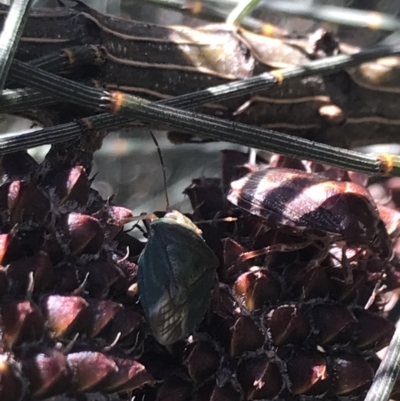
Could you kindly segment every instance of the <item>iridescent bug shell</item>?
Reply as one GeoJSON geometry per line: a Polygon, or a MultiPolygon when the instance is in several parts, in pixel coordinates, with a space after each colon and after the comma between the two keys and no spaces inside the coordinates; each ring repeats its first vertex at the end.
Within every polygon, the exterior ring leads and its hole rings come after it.
{"type": "Polygon", "coordinates": [[[231,203],[252,214],[260,216],[271,222],[304,229],[318,230],[325,232],[339,234],[345,239],[350,246],[356,246],[367,245],[384,257],[389,257],[391,253],[391,242],[374,202],[369,193],[365,188],[353,182],[340,182],[330,180],[318,175],[298,170],[282,168],[267,168],[247,175],[232,183],[227,198],[231,203]]]}
{"type": "Polygon", "coordinates": [[[164,345],[169,345],[183,338],[192,332],[203,318],[208,307],[216,268],[218,264],[218,259],[201,237],[201,231],[187,218],[177,211],[173,211],[152,223],[149,239],[139,258],[138,283],[141,303],[145,314],[150,324],[154,336],[158,342],[164,345]]]}

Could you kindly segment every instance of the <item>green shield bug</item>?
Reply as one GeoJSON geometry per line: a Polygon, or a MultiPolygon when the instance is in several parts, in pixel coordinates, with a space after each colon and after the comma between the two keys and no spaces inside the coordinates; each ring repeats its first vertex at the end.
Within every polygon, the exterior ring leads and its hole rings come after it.
{"type": "Polygon", "coordinates": [[[151,225],[149,239],[139,258],[138,283],[141,303],[156,340],[163,345],[169,345],[183,338],[192,332],[204,316],[208,307],[216,268],[218,264],[218,259],[201,237],[201,230],[189,219],[177,211],[170,211],[164,217],[154,221],[151,225]]]}

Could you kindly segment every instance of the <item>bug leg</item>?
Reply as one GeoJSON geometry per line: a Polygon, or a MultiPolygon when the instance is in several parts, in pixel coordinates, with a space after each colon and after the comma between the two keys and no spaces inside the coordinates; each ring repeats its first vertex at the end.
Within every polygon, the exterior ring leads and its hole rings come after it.
{"type": "Polygon", "coordinates": [[[347,284],[351,284],[353,281],[353,275],[352,268],[350,264],[349,260],[347,256],[347,249],[348,249],[346,245],[345,244],[342,250],[342,255],[341,262],[343,269],[344,267],[345,275],[345,283],[347,284]]]}
{"type": "Polygon", "coordinates": [[[210,306],[208,309],[205,318],[207,324],[212,324],[212,315],[213,311],[220,311],[222,310],[220,292],[221,294],[219,279],[217,274],[215,274],[214,277],[214,281],[212,290],[212,294],[211,298],[212,302],[210,302],[210,304],[212,303],[212,309],[210,306]]]}
{"type": "Polygon", "coordinates": [[[318,252],[305,267],[305,273],[307,273],[319,266],[324,259],[328,256],[330,248],[330,240],[327,236],[325,239],[318,238],[322,241],[322,245],[320,245],[316,242],[312,241],[314,246],[320,250],[318,252]]]}
{"type": "Polygon", "coordinates": [[[235,266],[244,262],[255,258],[259,256],[269,255],[275,252],[291,252],[306,248],[308,246],[312,243],[312,240],[307,240],[297,244],[289,244],[281,243],[268,246],[261,249],[245,252],[240,255],[234,264],[235,266]]]}
{"type": "Polygon", "coordinates": [[[386,291],[387,290],[387,286],[384,284],[382,284],[382,279],[379,279],[376,283],[369,299],[364,307],[365,310],[368,310],[375,301],[378,295],[386,291]]]}

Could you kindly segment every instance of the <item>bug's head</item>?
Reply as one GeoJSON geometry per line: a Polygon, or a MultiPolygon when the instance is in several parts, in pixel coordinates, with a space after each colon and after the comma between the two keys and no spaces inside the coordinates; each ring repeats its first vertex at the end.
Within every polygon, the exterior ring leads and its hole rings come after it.
{"type": "Polygon", "coordinates": [[[393,254],[393,244],[391,239],[382,220],[379,219],[376,226],[376,231],[372,237],[372,240],[370,244],[371,251],[378,253],[377,254],[384,259],[390,259],[393,254]]]}
{"type": "Polygon", "coordinates": [[[341,217],[342,233],[349,246],[367,246],[370,250],[383,259],[387,259],[391,257],[392,253],[392,242],[384,223],[379,214],[373,201],[369,198],[356,193],[346,193],[339,198],[335,205],[334,211],[341,217]]]}

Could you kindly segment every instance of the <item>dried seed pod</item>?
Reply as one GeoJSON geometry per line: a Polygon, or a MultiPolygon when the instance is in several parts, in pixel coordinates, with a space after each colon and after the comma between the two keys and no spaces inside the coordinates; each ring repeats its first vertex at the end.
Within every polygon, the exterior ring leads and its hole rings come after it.
{"type": "Polygon", "coordinates": [[[6,353],[2,353],[0,356],[0,399],[3,401],[21,401],[26,390],[26,384],[22,377],[20,367],[18,363],[12,358],[12,356],[6,353]]]}
{"type": "Polygon", "coordinates": [[[334,305],[321,304],[311,307],[311,315],[313,318],[313,325],[317,333],[317,337],[321,344],[325,344],[335,342],[339,342],[346,343],[350,341],[353,335],[356,319],[349,309],[342,305],[334,305]]]}
{"type": "Polygon", "coordinates": [[[273,398],[278,395],[282,388],[283,384],[282,376],[279,367],[274,361],[270,361],[267,356],[259,356],[259,357],[244,359],[239,365],[237,369],[237,377],[246,397],[247,400],[268,399],[273,398]]]}
{"type": "Polygon", "coordinates": [[[242,398],[239,392],[235,388],[232,383],[228,381],[221,384],[217,382],[212,382],[211,384],[207,384],[201,388],[200,388],[198,397],[195,398],[201,401],[240,401],[242,398]]]}
{"type": "Polygon", "coordinates": [[[87,203],[89,194],[90,183],[86,174],[84,167],[80,166],[76,166],[68,169],[53,169],[47,174],[42,183],[42,186],[52,188],[55,192],[59,199],[60,205],[70,201],[76,202],[80,205],[84,205],[87,203]]]}
{"type": "Polygon", "coordinates": [[[244,316],[240,316],[236,321],[232,329],[232,334],[231,338],[230,351],[231,356],[234,357],[240,356],[246,352],[250,351],[254,351],[261,347],[264,344],[265,340],[264,334],[251,318],[244,316]]]}
{"type": "Polygon", "coordinates": [[[117,366],[117,370],[112,372],[102,384],[100,391],[104,390],[111,393],[118,392],[130,392],[135,389],[142,387],[145,385],[154,385],[154,379],[142,364],[132,359],[124,358],[120,358],[112,357],[117,366]]]}
{"type": "Polygon", "coordinates": [[[335,300],[341,302],[351,302],[354,298],[359,296],[359,294],[363,289],[367,281],[368,277],[366,272],[358,269],[354,269],[352,273],[352,281],[346,280],[346,277],[344,275],[338,276],[332,276],[330,279],[330,297],[335,300]]]}
{"type": "Polygon", "coordinates": [[[106,223],[106,229],[107,233],[106,238],[108,242],[112,241],[119,232],[121,231],[125,224],[131,222],[134,216],[131,210],[124,207],[111,205],[107,209],[107,213],[108,217],[106,223]]]}
{"type": "Polygon", "coordinates": [[[388,345],[394,333],[395,329],[394,323],[376,313],[369,312],[361,308],[351,310],[353,313],[357,320],[355,327],[355,343],[359,349],[371,349],[378,351],[388,345]]]}
{"type": "Polygon", "coordinates": [[[85,288],[88,292],[91,297],[100,298],[104,298],[108,293],[113,284],[119,279],[121,278],[121,273],[119,269],[113,264],[108,261],[100,259],[95,259],[97,260],[90,261],[80,268],[80,272],[82,277],[86,279],[86,283],[85,288]]]}
{"type": "Polygon", "coordinates": [[[108,300],[104,300],[100,301],[95,299],[91,299],[86,301],[88,305],[88,308],[84,308],[85,318],[89,321],[87,326],[88,328],[88,335],[91,337],[95,337],[101,333],[108,324],[113,321],[118,312],[122,309],[122,305],[108,300]]]}
{"type": "Polygon", "coordinates": [[[23,255],[21,244],[19,240],[16,236],[16,232],[17,231],[13,230],[8,233],[0,234],[0,264],[4,266],[14,260],[18,259],[22,253],[23,255]]]}
{"type": "Polygon", "coordinates": [[[187,368],[189,375],[194,382],[200,383],[216,372],[220,362],[220,357],[219,355],[212,345],[205,341],[200,341],[188,345],[188,346],[185,350],[185,354],[183,359],[183,363],[187,368]]]}
{"type": "Polygon", "coordinates": [[[179,377],[172,376],[165,381],[162,385],[158,391],[157,397],[156,401],[191,401],[193,398],[192,392],[193,390],[191,384],[184,380],[177,378],[179,377]]]}
{"type": "Polygon", "coordinates": [[[279,283],[271,277],[270,277],[266,271],[253,269],[252,271],[243,274],[238,277],[234,285],[234,292],[236,296],[248,310],[252,311],[255,310],[260,309],[267,304],[270,304],[278,300],[281,292],[281,287],[279,283]]]}
{"type": "Polygon", "coordinates": [[[8,154],[2,156],[0,160],[0,170],[3,176],[3,181],[20,180],[28,179],[36,169],[38,164],[33,157],[26,151],[17,152],[8,154]]]}
{"type": "Polygon", "coordinates": [[[75,391],[81,392],[101,390],[103,387],[107,377],[118,372],[118,366],[112,358],[104,354],[99,352],[84,351],[68,354],[67,357],[67,362],[72,374],[72,381],[75,391]]]}
{"type": "Polygon", "coordinates": [[[46,316],[48,327],[52,332],[55,338],[64,338],[69,336],[73,332],[81,332],[83,328],[79,327],[82,323],[86,329],[85,321],[81,317],[82,312],[89,307],[88,303],[81,297],[77,296],[71,296],[51,295],[46,298],[43,303],[43,309],[46,316]]]}
{"type": "Polygon", "coordinates": [[[139,346],[145,334],[145,327],[143,317],[137,313],[126,308],[121,304],[109,300],[85,299],[78,296],[69,296],[51,295],[46,298],[43,303],[43,308],[47,318],[47,325],[55,338],[65,338],[73,336],[78,333],[94,338],[100,335],[104,336],[111,342],[117,338],[125,344],[139,346]]]}
{"type": "Polygon", "coordinates": [[[21,302],[15,301],[11,301],[3,303],[0,308],[0,312],[2,324],[2,340],[5,346],[11,349],[13,346],[18,345],[24,342],[37,341],[43,336],[45,324],[44,318],[39,308],[30,301],[26,300],[21,302]]]}
{"type": "Polygon", "coordinates": [[[271,311],[265,319],[266,320],[265,325],[269,328],[273,342],[277,345],[282,345],[292,343],[300,343],[304,341],[310,332],[311,330],[310,326],[306,317],[299,307],[295,305],[283,305],[271,311]]]}
{"type": "Polygon", "coordinates": [[[7,268],[7,277],[12,280],[12,289],[25,295],[31,285],[33,287],[34,292],[38,292],[48,288],[53,282],[54,275],[53,266],[48,254],[42,251],[35,255],[22,259],[20,259],[10,263],[7,268]],[[33,282],[30,281],[33,277],[33,282]]]}
{"type": "Polygon", "coordinates": [[[47,349],[42,352],[28,357],[22,360],[22,370],[29,383],[31,394],[38,398],[45,398],[71,391],[81,392],[96,391],[113,393],[120,392],[128,392],[145,384],[152,385],[154,381],[152,376],[143,365],[133,359],[116,357],[99,352],[88,351],[74,352],[66,355],[54,349],[47,349]]]}
{"type": "MultiPolygon", "coordinates": [[[[227,270],[233,266],[239,258],[241,254],[247,251],[247,249],[237,242],[230,238],[225,238],[222,240],[223,248],[223,265],[225,270],[227,270]]],[[[245,261],[241,264],[245,265],[242,267],[246,272],[250,266],[250,262],[245,261]]]]}
{"type": "Polygon", "coordinates": [[[203,317],[208,307],[211,290],[218,261],[215,255],[202,239],[200,230],[187,218],[178,212],[173,211],[152,223],[150,236],[145,248],[141,254],[139,260],[138,281],[141,303],[152,330],[154,337],[163,345],[172,344],[192,332],[203,317]]]}
{"type": "Polygon", "coordinates": [[[285,282],[290,283],[290,290],[294,297],[294,299],[306,299],[321,298],[325,297],[329,289],[329,284],[326,271],[322,269],[312,269],[304,270],[304,263],[297,263],[293,262],[284,270],[283,275],[285,282]]]}
{"type": "Polygon", "coordinates": [[[29,357],[22,361],[22,369],[25,376],[29,382],[29,390],[35,397],[42,398],[48,397],[65,392],[69,389],[72,373],[68,366],[66,358],[63,353],[54,349],[49,349],[45,351],[29,357]]]}
{"type": "Polygon", "coordinates": [[[333,373],[331,374],[332,382],[332,389],[336,395],[345,395],[362,394],[370,385],[374,376],[374,372],[370,364],[362,357],[357,355],[345,352],[334,355],[329,358],[329,371],[333,373]]]}
{"type": "Polygon", "coordinates": [[[135,348],[139,348],[146,335],[147,328],[143,316],[127,308],[123,307],[116,314],[107,331],[107,335],[110,341],[113,341],[118,335],[119,339],[118,344],[130,347],[134,346],[135,348]]]}
{"type": "Polygon", "coordinates": [[[104,237],[103,230],[99,221],[93,217],[88,215],[73,212],[68,215],[67,225],[71,240],[70,241],[70,246],[71,252],[74,256],[84,254],[92,254],[98,252],[103,243],[104,237]]]}
{"type": "Polygon", "coordinates": [[[356,246],[367,245],[375,252],[385,258],[391,256],[392,250],[391,242],[372,198],[364,187],[352,182],[342,182],[332,181],[318,175],[298,170],[279,168],[273,169],[268,168],[249,174],[241,179],[231,183],[231,189],[228,195],[228,200],[235,205],[251,213],[262,217],[273,223],[290,226],[299,229],[309,229],[341,235],[350,246],[356,246]]]}
{"type": "Polygon", "coordinates": [[[289,359],[287,363],[287,370],[290,383],[290,389],[295,394],[322,394],[327,390],[329,375],[327,369],[326,359],[320,353],[304,353],[302,354],[296,355],[289,359]]]}
{"type": "Polygon", "coordinates": [[[218,184],[219,184],[219,179],[204,178],[192,180],[192,185],[184,190],[184,194],[188,196],[192,205],[197,205],[193,208],[204,219],[212,219],[218,211],[223,210],[224,200],[222,191],[218,184]]]}
{"type": "Polygon", "coordinates": [[[48,212],[50,207],[49,199],[34,185],[30,183],[22,181],[14,181],[8,184],[7,203],[11,226],[19,223],[23,216],[32,216],[38,219],[43,219],[48,212]]]}

